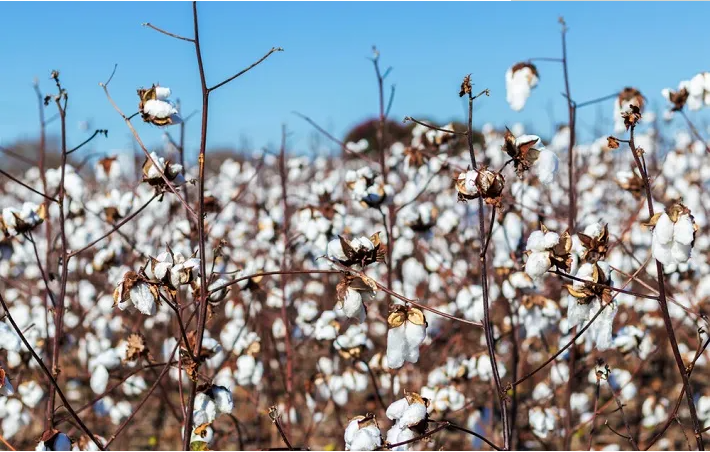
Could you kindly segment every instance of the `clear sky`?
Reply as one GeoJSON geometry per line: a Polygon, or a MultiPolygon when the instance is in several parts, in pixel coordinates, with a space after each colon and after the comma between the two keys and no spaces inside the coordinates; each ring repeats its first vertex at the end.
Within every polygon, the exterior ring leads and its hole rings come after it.
{"type": "MultiPolygon", "coordinates": [[[[350,126],[377,113],[378,101],[372,64],[368,61],[373,43],[382,51],[382,65],[394,67],[387,81],[396,84],[397,92],[391,116],[397,120],[407,115],[424,116],[443,121],[463,117],[464,107],[457,95],[462,76],[470,72],[477,88],[491,88],[491,97],[477,103],[476,125],[489,121],[499,125],[523,122],[542,135],[550,134],[552,120],[565,120],[561,67],[555,63],[539,63],[542,81],[521,113],[512,112],[505,101],[504,73],[511,64],[532,57],[558,57],[561,51],[558,16],[563,15],[570,27],[568,42],[572,95],[579,102],[611,93],[629,84],[639,87],[656,106],[664,106],[659,91],[708,68],[710,4],[702,3],[282,3],[199,3],[202,44],[208,81],[212,85],[254,62],[273,46],[282,46],[286,52],[276,54],[251,72],[211,96],[209,147],[235,145],[246,135],[256,147],[277,143],[284,122],[292,132],[290,143],[293,151],[307,151],[311,128],[290,112],[301,111],[341,137],[350,126]]],[[[191,6],[188,2],[54,3],[0,3],[0,62],[0,145],[37,134],[37,109],[31,83],[36,76],[45,90],[53,88],[48,73],[57,68],[70,95],[70,147],[88,136],[76,124],[89,119],[93,128],[109,128],[109,138],[95,144],[95,150],[130,149],[129,132],[98,86],[118,63],[118,69],[110,88],[114,98],[127,114],[137,111],[136,88],[156,82],[171,87],[187,113],[200,107],[199,81],[193,46],[140,26],[145,21],[181,35],[192,36],[191,6]]],[[[146,143],[160,143],[161,130],[134,119],[146,143]]],[[[188,145],[197,145],[200,120],[191,120],[188,129],[188,145]]],[[[580,116],[582,130],[593,122],[598,112],[592,107],[580,116]]],[[[612,107],[610,100],[600,108],[609,119],[612,107]]]]}

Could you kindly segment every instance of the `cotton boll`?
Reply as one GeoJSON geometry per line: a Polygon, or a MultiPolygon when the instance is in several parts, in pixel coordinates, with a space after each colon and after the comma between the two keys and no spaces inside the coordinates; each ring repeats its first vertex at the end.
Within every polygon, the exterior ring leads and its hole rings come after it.
{"type": "Polygon", "coordinates": [[[392,369],[400,368],[404,363],[408,350],[405,326],[403,325],[396,328],[390,328],[388,332],[387,347],[387,364],[392,369]]]}
{"type": "Polygon", "coordinates": [[[681,215],[673,227],[673,239],[677,242],[686,245],[690,245],[694,238],[694,232],[693,222],[689,215],[681,215]]]}
{"type": "Polygon", "coordinates": [[[402,398],[390,404],[386,411],[386,415],[390,420],[396,421],[400,419],[403,415],[409,404],[406,398],[402,398]]]}
{"type": "MultiPolygon", "coordinates": [[[[416,436],[415,432],[408,428],[402,428],[397,425],[395,425],[388,431],[387,436],[387,443],[392,444],[396,444],[414,439],[416,436]]],[[[392,448],[389,450],[396,451],[405,451],[409,450],[410,443],[392,448]]]]}
{"type": "Polygon", "coordinates": [[[365,310],[361,293],[353,288],[349,287],[346,291],[345,296],[342,302],[342,309],[346,316],[350,318],[355,318],[360,320],[361,323],[365,318],[365,310]]]}
{"type": "Polygon", "coordinates": [[[167,87],[157,86],[155,88],[155,92],[157,99],[161,100],[165,100],[170,97],[171,93],[171,89],[167,87]]]}
{"type": "Polygon", "coordinates": [[[655,226],[654,231],[654,235],[659,242],[663,244],[667,244],[673,239],[674,229],[674,224],[666,213],[663,213],[659,218],[655,226]]]}
{"type": "Polygon", "coordinates": [[[673,245],[669,243],[662,243],[658,240],[654,240],[652,245],[652,249],[653,257],[664,265],[671,265],[674,261],[674,259],[672,251],[673,245]]]}
{"type": "Polygon", "coordinates": [[[687,262],[690,258],[692,248],[690,244],[684,244],[674,241],[671,248],[671,254],[672,258],[675,263],[683,263],[687,262]]]}
{"type": "Polygon", "coordinates": [[[540,278],[543,275],[550,269],[551,265],[550,257],[548,252],[545,251],[541,252],[534,252],[529,255],[527,260],[525,264],[525,271],[531,278],[536,279],[540,278]]]}
{"type": "Polygon", "coordinates": [[[532,251],[543,251],[546,249],[545,242],[545,235],[541,230],[537,230],[532,232],[528,238],[527,243],[526,249],[532,251]]]}
{"type": "Polygon", "coordinates": [[[92,390],[95,394],[102,394],[106,389],[108,383],[109,377],[109,373],[107,369],[102,365],[98,365],[93,371],[90,380],[90,386],[92,390]]]}
{"type": "Polygon", "coordinates": [[[426,325],[418,325],[407,321],[405,333],[408,347],[406,359],[407,361],[416,363],[419,358],[419,347],[426,338],[426,325]]]}
{"type": "Polygon", "coordinates": [[[546,249],[552,248],[559,243],[559,238],[560,238],[558,234],[554,232],[547,232],[544,236],[543,242],[545,250],[546,249]]]}
{"type": "Polygon", "coordinates": [[[143,109],[143,113],[159,119],[165,119],[178,114],[177,109],[170,103],[163,100],[149,100],[144,103],[143,109]]]}
{"type": "Polygon", "coordinates": [[[558,171],[559,163],[559,159],[555,153],[543,148],[533,166],[533,170],[543,184],[548,185],[552,183],[558,171]]]}
{"type": "Polygon", "coordinates": [[[427,410],[425,405],[423,403],[415,402],[405,408],[405,409],[398,421],[401,426],[411,427],[416,425],[426,418],[427,414],[427,410]]]}

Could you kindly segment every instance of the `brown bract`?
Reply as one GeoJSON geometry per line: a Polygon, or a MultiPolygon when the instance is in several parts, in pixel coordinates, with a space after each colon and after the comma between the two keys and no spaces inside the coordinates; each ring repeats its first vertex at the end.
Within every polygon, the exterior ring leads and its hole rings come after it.
{"type": "Polygon", "coordinates": [[[516,144],[516,138],[506,126],[506,132],[504,138],[504,143],[501,149],[505,152],[513,159],[514,166],[518,177],[522,178],[524,173],[529,170],[532,165],[539,157],[540,151],[533,147],[538,143],[539,139],[536,139],[523,143],[516,144]]]}
{"type": "Polygon", "coordinates": [[[607,136],[607,147],[610,149],[618,149],[620,144],[619,140],[613,136],[609,136],[608,138],[607,136]]]}
{"type": "Polygon", "coordinates": [[[150,363],[152,361],[152,357],[146,345],[144,336],[138,333],[132,333],[127,337],[126,361],[134,361],[142,357],[147,359],[150,363]]]}
{"type": "Polygon", "coordinates": [[[169,116],[165,118],[158,118],[154,116],[148,114],[143,111],[145,103],[151,100],[158,100],[156,92],[156,85],[154,84],[148,89],[144,89],[142,88],[137,90],[139,98],[139,104],[138,108],[141,114],[141,116],[144,122],[148,122],[158,126],[163,126],[172,124],[173,122],[172,118],[169,116]]]}
{"type": "Polygon", "coordinates": [[[385,262],[387,254],[387,247],[381,243],[379,236],[380,232],[376,232],[369,237],[369,239],[374,245],[373,249],[359,248],[354,248],[351,244],[351,242],[341,236],[338,236],[344,253],[345,253],[347,259],[340,263],[346,266],[350,266],[355,264],[359,264],[363,267],[376,262],[385,262]]]}
{"type": "Polygon", "coordinates": [[[593,270],[591,278],[591,282],[587,282],[581,287],[576,287],[572,284],[565,285],[571,296],[577,299],[577,303],[585,305],[591,303],[594,299],[598,298],[605,303],[609,303],[613,298],[612,293],[609,287],[611,284],[611,275],[606,275],[597,262],[593,266],[593,270]]]}
{"type": "Polygon", "coordinates": [[[673,105],[670,111],[679,111],[683,109],[689,96],[689,93],[686,88],[682,88],[677,91],[669,91],[669,100],[673,105]]]}
{"type": "Polygon", "coordinates": [[[470,73],[464,77],[464,78],[462,82],[459,94],[460,98],[467,94],[471,94],[472,92],[471,77],[470,73]]]}
{"type": "Polygon", "coordinates": [[[539,78],[539,73],[535,65],[529,62],[520,62],[518,63],[517,63],[511,67],[511,71],[514,75],[516,72],[525,68],[529,68],[534,76],[539,78]]]}
{"type": "MultiPolygon", "coordinates": [[[[550,251],[550,258],[551,264],[560,270],[567,272],[570,270],[572,262],[571,250],[572,248],[572,240],[569,231],[566,231],[559,235],[559,241],[550,251]]],[[[542,232],[546,234],[550,231],[548,229],[544,224],[541,227],[542,232]]]]}
{"type": "MultiPolygon", "coordinates": [[[[142,172],[143,176],[142,181],[147,183],[152,186],[164,186],[165,182],[160,175],[154,176],[150,175],[150,169],[154,166],[151,158],[146,157],[142,167],[142,172]]],[[[158,174],[162,171],[167,179],[172,182],[180,175],[182,168],[179,169],[174,166],[170,160],[166,160],[164,170],[158,169],[158,174]]]]}
{"type": "Polygon", "coordinates": [[[581,258],[587,262],[594,263],[605,258],[608,250],[609,235],[608,226],[606,223],[599,235],[593,237],[582,233],[577,234],[585,250],[581,253],[581,258]]]}
{"type": "Polygon", "coordinates": [[[392,309],[388,317],[387,321],[389,328],[396,328],[401,326],[407,321],[416,325],[427,325],[426,319],[423,313],[420,309],[411,306],[395,305],[392,309]]]}
{"type": "Polygon", "coordinates": [[[481,196],[487,204],[496,206],[500,204],[505,184],[505,180],[503,175],[489,170],[486,166],[482,166],[480,170],[476,170],[475,184],[477,188],[477,192],[471,194],[465,185],[466,183],[466,172],[459,173],[455,179],[456,187],[458,195],[459,201],[473,200],[481,196]]]}
{"type": "Polygon", "coordinates": [[[624,124],[627,131],[631,127],[636,125],[640,121],[641,117],[640,108],[637,106],[632,104],[627,111],[622,112],[621,114],[624,120],[624,124]]]}
{"type": "Polygon", "coordinates": [[[632,168],[632,176],[624,181],[616,180],[619,187],[632,193],[633,197],[639,200],[642,195],[644,187],[644,182],[641,176],[632,168]]]}
{"type": "Polygon", "coordinates": [[[619,105],[622,105],[626,102],[631,102],[637,106],[639,110],[643,110],[645,104],[645,100],[642,94],[638,89],[631,87],[625,87],[619,94],[618,99],[619,105]]]}

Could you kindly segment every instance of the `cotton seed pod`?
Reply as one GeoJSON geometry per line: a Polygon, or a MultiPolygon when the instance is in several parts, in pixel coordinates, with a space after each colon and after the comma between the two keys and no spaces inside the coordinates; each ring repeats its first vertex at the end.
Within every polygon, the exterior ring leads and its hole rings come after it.
{"type": "Polygon", "coordinates": [[[524,173],[530,169],[540,155],[540,151],[533,147],[540,141],[539,137],[530,135],[531,139],[523,142],[519,142],[507,127],[504,137],[504,143],[501,149],[505,152],[513,159],[513,163],[518,177],[522,178],[524,173]]]}
{"type": "Polygon", "coordinates": [[[585,305],[591,303],[596,297],[607,303],[611,301],[612,295],[609,287],[612,283],[610,274],[607,275],[602,267],[597,263],[592,264],[592,271],[589,283],[574,282],[576,283],[566,285],[570,295],[577,299],[577,303],[585,305]]]}
{"type": "Polygon", "coordinates": [[[590,236],[583,233],[577,233],[578,237],[582,243],[584,250],[581,256],[582,259],[590,262],[595,262],[605,258],[608,250],[609,235],[608,224],[605,224],[600,233],[594,236],[590,236]]]}
{"type": "Polygon", "coordinates": [[[139,98],[139,109],[142,119],[157,126],[164,126],[174,124],[181,122],[176,109],[166,100],[170,93],[170,89],[154,85],[148,89],[138,89],[137,91],[139,98]]]}
{"type": "Polygon", "coordinates": [[[472,170],[460,173],[456,179],[456,187],[460,201],[475,199],[479,196],[483,196],[485,203],[492,205],[498,205],[505,185],[505,180],[502,174],[491,171],[484,166],[479,170],[472,170]]]}
{"type": "MultiPolygon", "coordinates": [[[[412,323],[416,325],[426,325],[427,323],[425,317],[423,313],[420,309],[416,308],[412,308],[410,307],[407,312],[407,320],[412,323]]],[[[389,318],[388,321],[389,323],[389,318]]]]}

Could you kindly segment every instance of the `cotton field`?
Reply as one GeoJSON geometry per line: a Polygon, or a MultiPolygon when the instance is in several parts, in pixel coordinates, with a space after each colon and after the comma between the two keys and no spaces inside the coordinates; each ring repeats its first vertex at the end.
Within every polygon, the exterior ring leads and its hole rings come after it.
{"type": "Polygon", "coordinates": [[[465,74],[449,94],[467,106],[467,116],[445,125],[419,117],[389,117],[389,70],[376,48],[369,58],[377,91],[362,93],[381,100],[370,133],[347,140],[329,133],[311,117],[299,115],[339,152],[322,157],[288,148],[285,129],[277,147],[228,156],[211,154],[208,142],[209,101],[246,72],[269,71],[268,62],[289,49],[274,47],[247,68],[211,86],[201,57],[198,6],[193,3],[194,35],[180,36],[147,22],[153,40],[178,39],[192,53],[202,82],[200,111],[192,118],[173,100],[179,95],[156,80],[135,80],[134,104],[117,103],[115,83],[122,71],[109,68],[99,87],[113,113],[136,144],[136,157],[114,154],[83,158],[84,145],[100,147],[106,129],[81,137],[65,125],[72,120],[72,80],[55,69],[37,83],[41,137],[34,162],[9,146],[0,148],[0,448],[16,450],[702,450],[710,435],[709,328],[710,286],[710,133],[695,116],[710,105],[710,73],[700,71],[658,93],[623,85],[607,96],[583,102],[571,97],[566,44],[567,26],[561,19],[561,56],[509,62],[503,93],[485,89],[487,81],[465,74]],[[552,136],[514,120],[551,72],[564,72],[565,122],[552,136]],[[478,101],[495,96],[509,104],[512,119],[506,126],[472,123],[478,101]],[[577,112],[590,105],[605,107],[613,119],[596,125],[601,133],[591,139],[578,140],[577,112]],[[202,121],[199,149],[188,149],[180,138],[186,121],[202,121]],[[59,154],[50,154],[44,140],[50,119],[59,136],[59,154]],[[140,133],[157,128],[165,134],[165,146],[148,146],[140,133]],[[649,108],[651,100],[665,109],[659,116],[649,108]],[[671,128],[665,120],[675,117],[683,127],[671,128]]]}

